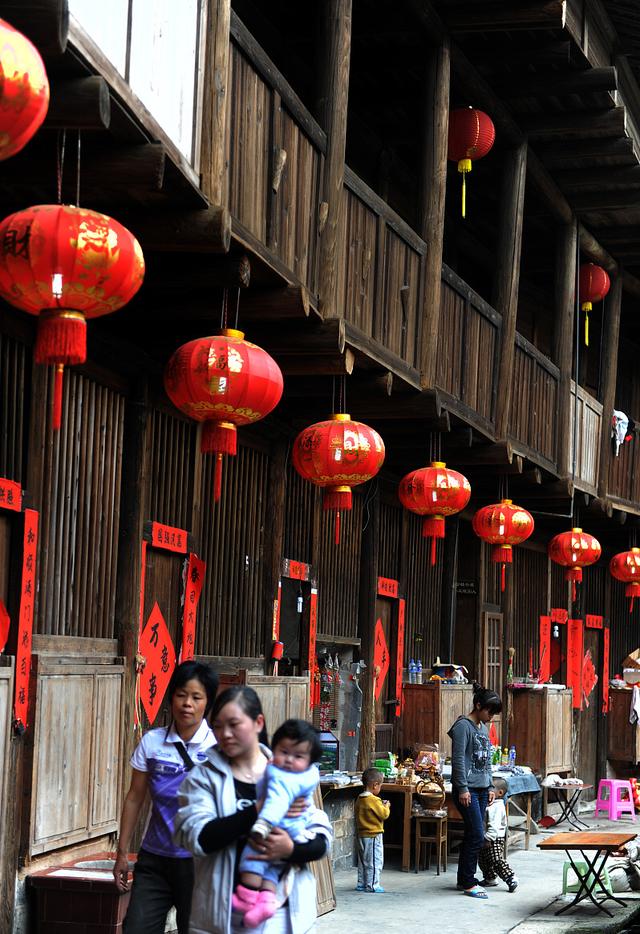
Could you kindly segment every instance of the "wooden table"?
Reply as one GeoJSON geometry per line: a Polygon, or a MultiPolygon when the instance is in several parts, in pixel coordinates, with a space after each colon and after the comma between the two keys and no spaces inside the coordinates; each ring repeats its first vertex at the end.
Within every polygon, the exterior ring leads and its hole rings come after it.
{"type": "Polygon", "coordinates": [[[383,799],[393,795],[402,795],[402,843],[384,843],[385,849],[402,849],[402,872],[409,872],[410,868],[411,848],[411,823],[412,801],[416,788],[416,784],[404,785],[386,781],[382,786],[380,795],[383,799]]]}
{"type": "Polygon", "coordinates": [[[601,911],[613,918],[613,914],[601,904],[607,900],[612,900],[626,908],[626,902],[605,891],[601,877],[607,858],[613,853],[635,838],[636,834],[566,832],[553,835],[537,845],[542,850],[565,850],[572,867],[580,883],[576,896],[571,903],[556,911],[558,915],[576,906],[580,901],[588,899],[601,911]],[[587,871],[581,871],[572,855],[575,851],[579,852],[587,866],[587,871]],[[593,893],[598,888],[605,894],[598,902],[593,893]],[[594,858],[588,857],[591,852],[594,858]]]}

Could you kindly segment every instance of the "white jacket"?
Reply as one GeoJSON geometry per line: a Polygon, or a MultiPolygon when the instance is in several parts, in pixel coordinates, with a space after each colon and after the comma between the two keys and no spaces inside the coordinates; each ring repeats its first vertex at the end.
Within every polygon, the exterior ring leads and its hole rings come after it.
{"type": "Polygon", "coordinates": [[[494,841],[505,838],[507,831],[507,820],[505,803],[503,799],[496,798],[492,804],[486,808],[486,823],[485,838],[490,841],[494,841]]]}
{"type": "MultiPolygon", "coordinates": [[[[235,841],[225,848],[206,855],[198,842],[201,831],[209,821],[236,813],[237,807],[233,775],[226,757],[214,747],[208,751],[205,762],[191,770],[180,787],[178,794],[179,806],[174,823],[176,842],[194,854],[194,886],[189,929],[190,934],[229,934],[232,928],[231,897],[233,889],[237,845],[235,841]]],[[[314,874],[307,865],[299,869],[292,867],[280,882],[278,893],[283,902],[287,897],[292,934],[304,934],[312,928],[316,919],[316,888],[314,874]]],[[[331,827],[325,812],[316,808],[310,820],[310,829],[325,836],[329,845],[332,837],[331,827]]],[[[266,756],[271,755],[267,747],[261,747],[266,756]]],[[[265,926],[253,929],[255,934],[259,934],[265,926]]]]}

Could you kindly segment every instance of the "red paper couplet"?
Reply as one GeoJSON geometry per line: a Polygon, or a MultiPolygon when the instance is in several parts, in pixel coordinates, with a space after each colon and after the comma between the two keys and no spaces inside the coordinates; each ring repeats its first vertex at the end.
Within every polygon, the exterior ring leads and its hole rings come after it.
{"type": "Polygon", "coordinates": [[[24,513],[23,558],[21,580],[21,589],[16,656],[14,715],[16,726],[26,727],[28,723],[28,705],[34,604],[35,600],[36,563],[39,515],[37,511],[28,509],[24,513]]]}
{"type": "Polygon", "coordinates": [[[310,580],[311,569],[310,565],[303,562],[285,559],[283,563],[283,575],[291,579],[306,581],[310,580]]]}
{"type": "Polygon", "coordinates": [[[568,619],[568,610],[561,608],[552,608],[550,612],[551,620],[552,622],[562,624],[566,624],[568,619]]]}
{"type": "Polygon", "coordinates": [[[185,586],[185,596],[183,612],[183,627],[182,638],[181,661],[185,661],[194,657],[194,648],[197,607],[201,594],[206,567],[206,563],[191,552],[187,566],[185,586]]]}
{"type": "Polygon", "coordinates": [[[398,581],[381,577],[378,577],[377,586],[377,591],[378,595],[386,597],[397,598],[398,596],[398,581]]]}
{"type": "Polygon", "coordinates": [[[403,674],[404,652],[405,618],[405,600],[400,598],[398,604],[398,624],[396,648],[396,686],[395,690],[396,696],[398,702],[395,708],[395,716],[400,717],[402,712],[403,704],[403,674]]]}
{"type": "Polygon", "coordinates": [[[10,617],[3,601],[0,599],[0,653],[3,651],[6,645],[10,627],[10,617]]]}
{"type": "Polygon", "coordinates": [[[280,615],[281,605],[282,581],[278,579],[277,595],[273,602],[272,631],[272,642],[279,642],[280,628],[280,615]]]}
{"type": "Polygon", "coordinates": [[[600,615],[590,614],[586,614],[585,621],[587,628],[604,629],[604,617],[600,615]]]}
{"type": "Polygon", "coordinates": [[[582,709],[582,698],[583,694],[582,685],[583,653],[583,629],[582,620],[576,619],[569,619],[567,637],[567,683],[573,692],[573,709],[582,709]]]}
{"type": "Polygon", "coordinates": [[[548,682],[550,677],[551,657],[551,616],[540,616],[539,634],[540,650],[540,654],[538,663],[539,667],[539,680],[542,684],[548,682]]]}
{"type": "Polygon", "coordinates": [[[154,547],[178,553],[186,554],[188,542],[188,534],[185,530],[173,527],[156,522],[152,522],[151,544],[154,547]]]}
{"type": "Polygon", "coordinates": [[[389,651],[383,627],[380,618],[376,622],[374,648],[374,655],[373,659],[375,684],[375,699],[378,700],[381,695],[383,686],[386,679],[390,663],[389,651]]]}
{"type": "Polygon", "coordinates": [[[309,610],[309,632],[308,645],[307,666],[311,676],[310,709],[319,705],[320,697],[320,691],[319,672],[316,655],[317,613],[317,606],[318,592],[317,588],[311,587],[309,610]]]}
{"type": "Polygon", "coordinates": [[[602,712],[606,714],[609,710],[609,666],[610,644],[610,631],[607,626],[603,631],[603,658],[602,703],[602,712]]]}
{"type": "Polygon", "coordinates": [[[13,511],[20,512],[22,508],[22,489],[19,483],[4,478],[0,478],[0,508],[8,509],[13,511]]]}
{"type": "Polygon", "coordinates": [[[153,607],[140,638],[139,652],[145,659],[145,666],[140,675],[140,693],[142,702],[150,724],[152,725],[159,710],[176,663],[174,647],[167,627],[157,602],[153,607]]]}
{"type": "Polygon", "coordinates": [[[584,705],[587,709],[590,704],[590,698],[592,693],[598,682],[598,678],[593,661],[591,650],[588,648],[584,655],[582,673],[582,690],[584,705]]]}

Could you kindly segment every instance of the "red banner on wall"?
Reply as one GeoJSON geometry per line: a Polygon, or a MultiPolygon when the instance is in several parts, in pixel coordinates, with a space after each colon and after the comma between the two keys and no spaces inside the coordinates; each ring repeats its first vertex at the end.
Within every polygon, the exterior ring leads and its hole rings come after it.
{"type": "Polygon", "coordinates": [[[573,689],[573,709],[582,709],[583,655],[583,625],[581,619],[569,619],[567,635],[567,685],[573,689]]]}
{"type": "Polygon", "coordinates": [[[384,631],[381,620],[379,618],[376,622],[374,642],[374,653],[373,660],[374,672],[373,672],[375,688],[374,694],[375,700],[379,700],[389,670],[390,662],[390,655],[384,631]]]}
{"type": "Polygon", "coordinates": [[[176,663],[174,647],[163,616],[156,601],[153,607],[140,638],[139,651],[144,658],[144,666],[139,678],[140,697],[150,724],[152,725],[159,710],[176,663]]]}
{"type": "Polygon", "coordinates": [[[24,514],[23,553],[18,628],[18,637],[16,655],[14,714],[15,725],[19,729],[26,727],[28,723],[29,676],[30,676],[32,636],[36,581],[36,563],[38,532],[38,511],[27,509],[24,514]]]}
{"type": "Polygon", "coordinates": [[[551,616],[540,616],[539,631],[540,654],[538,663],[539,667],[539,681],[543,683],[549,682],[551,666],[551,616]]]}
{"type": "Polygon", "coordinates": [[[566,624],[568,619],[568,610],[561,608],[552,608],[550,612],[551,621],[555,623],[566,624]]]}
{"type": "Polygon", "coordinates": [[[183,612],[183,623],[181,657],[181,661],[186,661],[194,657],[196,619],[198,602],[201,594],[206,567],[206,563],[191,552],[186,568],[185,593],[183,612]]]}
{"type": "Polygon", "coordinates": [[[610,632],[607,626],[603,631],[603,664],[602,697],[602,712],[606,714],[609,710],[609,666],[610,644],[610,632]]]}
{"type": "Polygon", "coordinates": [[[310,673],[310,708],[313,708],[319,704],[320,700],[320,688],[319,671],[316,658],[317,613],[317,606],[318,592],[317,588],[312,587],[310,597],[308,650],[307,657],[307,666],[310,673]]]}
{"type": "Polygon", "coordinates": [[[398,624],[396,648],[396,682],[395,691],[397,702],[395,709],[395,716],[400,717],[403,705],[403,674],[404,652],[405,618],[405,599],[400,598],[398,602],[398,624]]]}
{"type": "Polygon", "coordinates": [[[586,614],[585,621],[587,628],[604,629],[604,617],[600,615],[590,614],[586,614]]]}
{"type": "Polygon", "coordinates": [[[185,530],[173,527],[156,522],[152,522],[151,539],[151,543],[153,547],[159,548],[179,553],[186,553],[188,544],[188,534],[185,530]]]}
{"type": "Polygon", "coordinates": [[[0,478],[0,508],[20,512],[22,508],[22,489],[19,483],[4,478],[0,478]]]}
{"type": "Polygon", "coordinates": [[[397,580],[384,578],[385,577],[378,577],[377,584],[377,592],[379,596],[397,598],[398,596],[399,585],[397,580]]]}

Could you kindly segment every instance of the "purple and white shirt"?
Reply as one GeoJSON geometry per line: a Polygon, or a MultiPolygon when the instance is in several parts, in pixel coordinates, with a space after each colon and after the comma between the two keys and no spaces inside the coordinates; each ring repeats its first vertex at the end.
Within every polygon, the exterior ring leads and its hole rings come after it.
{"type": "MultiPolygon", "coordinates": [[[[190,858],[192,854],[173,843],[173,823],[178,808],[177,791],[188,772],[184,761],[174,743],[182,742],[173,725],[151,730],[145,734],[132,755],[130,763],[133,768],[148,774],[148,784],[152,805],[141,848],[156,855],[177,858],[190,858]]],[[[207,750],[216,743],[215,736],[205,720],[189,742],[183,744],[193,762],[197,765],[205,760],[207,750]]]]}

